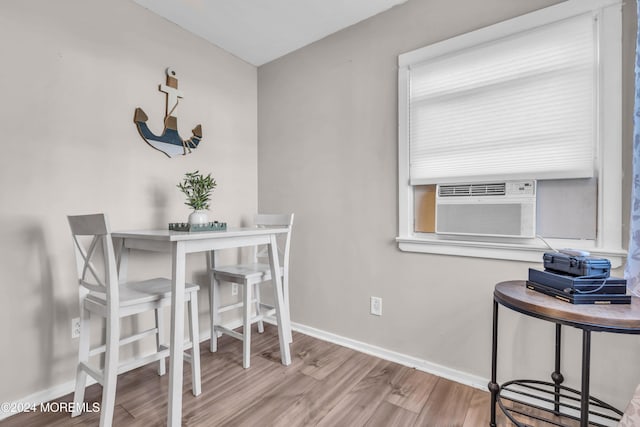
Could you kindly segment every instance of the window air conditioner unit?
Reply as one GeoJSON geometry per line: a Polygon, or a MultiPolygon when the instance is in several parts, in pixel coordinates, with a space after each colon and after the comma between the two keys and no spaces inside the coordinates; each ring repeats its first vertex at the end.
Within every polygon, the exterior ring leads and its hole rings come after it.
{"type": "Polygon", "coordinates": [[[500,237],[529,238],[535,237],[536,214],[536,192],[534,180],[524,180],[482,184],[478,183],[448,184],[437,185],[436,204],[436,234],[447,235],[492,236],[500,237]]]}

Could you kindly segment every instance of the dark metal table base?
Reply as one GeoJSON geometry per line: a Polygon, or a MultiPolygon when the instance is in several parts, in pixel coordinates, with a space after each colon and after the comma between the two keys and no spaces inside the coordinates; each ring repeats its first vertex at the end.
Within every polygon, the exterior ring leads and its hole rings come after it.
{"type": "Polygon", "coordinates": [[[554,383],[532,380],[515,380],[499,385],[497,379],[498,302],[494,300],[493,317],[492,364],[491,381],[488,386],[491,396],[491,415],[490,426],[496,427],[496,403],[504,414],[517,426],[528,426],[516,420],[517,415],[525,416],[550,425],[565,426],[561,421],[568,420],[579,421],[581,427],[594,426],[606,426],[606,420],[619,421],[623,412],[604,402],[589,395],[590,355],[591,332],[588,328],[583,330],[581,391],[561,385],[564,379],[560,371],[561,329],[562,324],[556,323],[555,358],[555,371],[550,375],[554,383]],[[592,415],[592,421],[588,420],[592,415]]]}
{"type": "MultiPolygon", "coordinates": [[[[553,383],[534,380],[513,380],[500,385],[500,390],[497,396],[497,403],[505,415],[517,426],[526,426],[515,418],[520,415],[555,426],[564,426],[563,420],[581,421],[580,414],[581,395],[580,391],[553,383]]],[[[607,403],[593,397],[589,397],[589,414],[591,418],[587,425],[606,427],[602,422],[606,420],[619,421],[621,412],[607,403]]]]}

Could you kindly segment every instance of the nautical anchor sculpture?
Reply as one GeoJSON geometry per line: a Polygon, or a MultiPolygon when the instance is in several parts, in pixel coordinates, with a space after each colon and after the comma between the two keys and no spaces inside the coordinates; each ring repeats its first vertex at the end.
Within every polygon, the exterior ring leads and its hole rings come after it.
{"type": "Polygon", "coordinates": [[[177,128],[177,107],[180,98],[184,98],[182,92],[178,90],[178,80],[176,76],[176,72],[171,68],[166,68],[166,85],[162,84],[159,86],[159,90],[166,93],[167,98],[166,105],[166,115],[164,121],[164,129],[161,135],[158,136],[152,133],[146,123],[149,118],[140,107],[136,108],[134,116],[134,121],[141,136],[150,145],[170,157],[187,154],[197,147],[202,138],[202,129],[199,123],[192,131],[193,135],[188,139],[182,139],[179,134],[177,128]]]}

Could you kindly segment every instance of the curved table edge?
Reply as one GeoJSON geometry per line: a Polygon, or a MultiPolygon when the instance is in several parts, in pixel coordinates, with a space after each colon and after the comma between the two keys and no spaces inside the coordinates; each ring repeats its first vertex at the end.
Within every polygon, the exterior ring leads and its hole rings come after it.
{"type": "Polygon", "coordinates": [[[572,304],[527,288],[524,280],[501,282],[495,285],[494,294],[495,301],[515,311],[528,315],[540,318],[544,320],[590,330],[634,334],[640,334],[640,298],[633,296],[631,304],[612,304],[608,305],[580,304],[572,304]]]}

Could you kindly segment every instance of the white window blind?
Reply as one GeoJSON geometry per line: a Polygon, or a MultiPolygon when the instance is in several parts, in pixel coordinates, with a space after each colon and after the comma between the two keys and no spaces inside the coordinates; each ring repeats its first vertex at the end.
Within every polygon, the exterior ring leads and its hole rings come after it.
{"type": "Polygon", "coordinates": [[[596,27],[593,16],[589,13],[543,26],[535,29],[431,59],[409,67],[409,137],[410,181],[412,185],[504,179],[552,179],[593,177],[595,146],[597,56],[596,27]]]}

